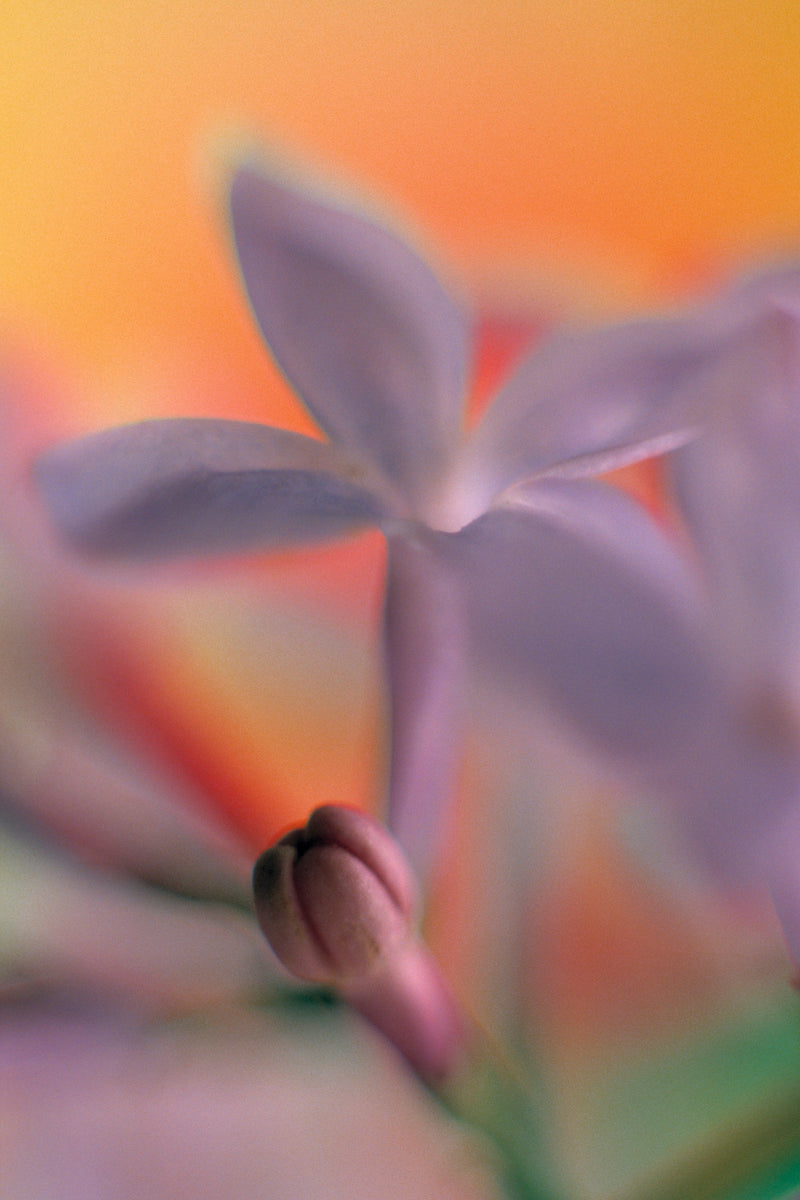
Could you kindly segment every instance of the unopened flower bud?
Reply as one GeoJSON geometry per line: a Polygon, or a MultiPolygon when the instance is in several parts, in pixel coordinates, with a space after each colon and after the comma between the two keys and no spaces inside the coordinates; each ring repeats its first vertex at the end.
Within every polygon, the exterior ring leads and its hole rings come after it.
{"type": "Polygon", "coordinates": [[[312,981],[343,984],[364,978],[380,968],[410,939],[415,898],[413,881],[401,851],[386,830],[362,812],[334,806],[322,806],[313,812],[304,829],[292,831],[261,856],[254,867],[253,880],[256,912],[261,928],[280,961],[296,976],[312,981]]]}

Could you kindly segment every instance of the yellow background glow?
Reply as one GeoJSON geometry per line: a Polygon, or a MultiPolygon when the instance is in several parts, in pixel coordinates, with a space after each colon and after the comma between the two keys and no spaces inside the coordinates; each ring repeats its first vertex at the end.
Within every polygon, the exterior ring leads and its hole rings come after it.
{"type": "Polygon", "coordinates": [[[673,296],[719,264],[800,244],[800,25],[793,0],[558,0],[405,0],[292,0],[232,0],[222,7],[207,0],[129,0],[112,6],[96,0],[4,0],[0,22],[4,46],[0,112],[0,318],[40,338],[81,379],[85,425],[179,407],[250,411],[261,402],[275,421],[296,413],[269,370],[241,298],[215,205],[202,176],[210,142],[225,129],[260,135],[363,185],[419,224],[467,280],[486,282],[491,263],[508,285],[553,278],[613,307],[673,296]]]}

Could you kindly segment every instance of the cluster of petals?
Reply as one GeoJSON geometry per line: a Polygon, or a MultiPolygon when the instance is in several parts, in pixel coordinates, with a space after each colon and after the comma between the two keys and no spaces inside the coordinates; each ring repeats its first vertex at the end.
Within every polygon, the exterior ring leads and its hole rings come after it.
{"type": "Polygon", "coordinates": [[[742,344],[756,343],[789,284],[774,276],[740,288],[692,313],[553,335],[519,364],[481,420],[467,429],[463,404],[469,384],[470,319],[436,274],[408,242],[360,206],[272,165],[246,161],[231,178],[230,215],[239,265],[253,314],[276,361],[324,435],[324,441],[262,424],[202,419],[156,420],[105,431],[51,449],[37,461],[36,480],[56,529],[71,546],[93,558],[151,560],[252,550],[334,538],[372,527],[383,530],[389,547],[383,633],[393,722],[388,822],[423,876],[435,845],[452,778],[464,662],[473,654],[496,671],[510,688],[532,692],[608,757],[644,770],[669,790],[674,763],[702,757],[702,728],[728,729],[726,696],[692,584],[679,555],[635,503],[591,475],[688,443],[703,418],[708,395],[740,359],[742,344]]]}

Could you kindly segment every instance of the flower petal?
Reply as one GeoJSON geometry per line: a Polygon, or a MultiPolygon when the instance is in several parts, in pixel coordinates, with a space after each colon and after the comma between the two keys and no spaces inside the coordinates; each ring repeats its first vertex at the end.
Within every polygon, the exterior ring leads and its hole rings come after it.
{"type": "MultiPolygon", "coordinates": [[[[680,507],[698,547],[713,606],[712,649],[725,664],[733,715],[728,740],[709,754],[685,793],[688,819],[696,841],[708,844],[707,857],[754,871],[763,863],[766,843],[781,846],[787,837],[777,836],[800,795],[800,724],[798,720],[800,644],[800,416],[797,400],[800,383],[800,340],[796,318],[776,309],[744,340],[709,397],[709,425],[703,436],[674,455],[669,465],[680,507]]],[[[794,875],[782,873],[775,890],[796,888],[794,875]]]]}
{"type": "Polygon", "coordinates": [[[376,222],[336,201],[324,198],[248,165],[240,169],[233,180],[230,203],[234,235],[243,277],[255,315],[275,359],[323,430],[337,443],[365,456],[408,496],[423,495],[441,470],[458,433],[467,361],[467,330],[464,320],[434,274],[409,246],[376,222]]]}
{"type": "MultiPolygon", "coordinates": [[[[597,482],[547,479],[513,489],[508,498],[554,524],[583,557],[601,552],[592,568],[588,557],[582,570],[591,571],[590,583],[580,583],[575,564],[568,566],[571,582],[564,586],[564,612],[556,615],[563,624],[572,619],[566,609],[577,602],[576,593],[588,594],[592,611],[582,619],[577,635],[601,638],[601,653],[617,654],[608,675],[612,705],[631,704],[631,711],[621,722],[622,730],[634,734],[637,723],[653,721],[651,746],[633,750],[633,759],[643,767],[647,783],[668,799],[678,834],[704,866],[731,882],[753,879],[763,861],[763,840],[792,804],[800,779],[800,758],[773,736],[771,744],[759,745],[759,730],[773,723],[776,735],[783,716],[768,696],[754,697],[751,709],[741,708],[731,687],[732,668],[727,657],[718,658],[711,630],[704,630],[696,618],[701,596],[682,559],[640,506],[616,488],[597,482]],[[647,685],[619,694],[619,684],[630,688],[634,670],[646,673],[647,685]],[[685,695],[677,726],[669,716],[673,693],[677,704],[682,688],[685,695]],[[643,626],[654,619],[662,623],[642,640],[643,626]],[[684,719],[697,723],[691,730],[684,719]]],[[[538,608],[530,610],[534,635],[550,636],[538,608]]],[[[554,644],[560,636],[567,656],[576,651],[575,634],[552,633],[554,644]]],[[[588,653],[583,662],[588,673],[592,661],[588,653]]]]}
{"type": "Polygon", "coordinates": [[[391,752],[389,775],[388,823],[423,883],[427,880],[437,852],[453,790],[462,704],[465,635],[459,595],[448,570],[424,547],[400,536],[390,539],[387,588],[384,616],[384,647],[390,696],[391,752]]]}
{"type": "MultiPolygon", "coordinates": [[[[498,673],[509,687],[539,696],[577,732],[619,763],[644,769],[650,776],[664,772],[679,748],[697,752],[698,730],[713,719],[721,701],[714,668],[704,651],[700,628],[680,594],[657,582],[602,538],[545,513],[511,507],[488,513],[457,534],[434,534],[436,549],[455,570],[465,595],[475,655],[498,673]]],[[[654,525],[649,537],[660,538],[654,525]]]]}
{"type": "Polygon", "coordinates": [[[112,998],[130,1007],[160,1011],[188,1010],[252,995],[277,980],[275,965],[264,954],[252,922],[246,915],[219,904],[185,899],[73,863],[57,854],[44,852],[39,844],[13,835],[0,825],[0,956],[23,978],[41,982],[46,987],[112,998]]]}
{"type": "Polygon", "coordinates": [[[400,1062],[344,1013],[290,1020],[285,1014],[237,1013],[215,1020],[141,1028],[122,1021],[9,1014],[0,1028],[0,1106],[5,1200],[100,1198],[114,1200],[166,1197],[173,1200],[245,1200],[261,1195],[274,1200],[375,1200],[501,1200],[502,1186],[494,1183],[487,1144],[435,1104],[400,1062]]]}
{"type": "Polygon", "coordinates": [[[301,435],[246,422],[194,419],[150,421],[97,433],[47,451],[35,463],[35,477],[58,531],[70,544],[91,555],[148,559],[233,552],[334,537],[377,523],[384,510],[378,498],[350,478],[352,471],[333,448],[301,435]]]}
{"type": "Polygon", "coordinates": [[[699,549],[716,604],[717,626],[723,652],[739,665],[740,677],[750,685],[779,680],[800,699],[796,670],[800,661],[800,404],[800,328],[796,319],[776,311],[743,344],[710,398],[708,429],[702,438],[673,457],[670,467],[679,506],[699,549]]]}
{"type": "MultiPolygon", "coordinates": [[[[57,694],[56,682],[47,674],[41,686],[52,685],[51,707],[34,702],[6,676],[0,706],[0,739],[4,748],[0,773],[0,814],[10,814],[16,823],[37,828],[43,835],[68,845],[76,853],[117,870],[141,876],[173,890],[243,900],[247,897],[248,864],[245,852],[223,828],[217,826],[202,812],[207,800],[179,783],[165,771],[141,762],[96,727],[88,726],[83,714],[67,712],[65,698],[57,694]]],[[[24,661],[31,675],[40,665],[32,655],[24,661]]]]}
{"type": "Polygon", "coordinates": [[[800,812],[796,803],[789,819],[781,824],[769,847],[770,852],[766,868],[766,874],[772,900],[781,925],[786,946],[793,960],[796,969],[800,969],[800,872],[797,867],[800,859],[800,812]]]}
{"type": "Polygon", "coordinates": [[[652,518],[640,504],[619,488],[602,481],[548,477],[521,484],[508,491],[506,500],[509,506],[528,509],[556,522],[569,533],[576,533],[600,543],[629,569],[650,579],[655,586],[664,588],[683,603],[696,604],[699,598],[696,583],[670,541],[658,533],[652,518]]]}
{"type": "Polygon", "coordinates": [[[789,315],[800,316],[800,267],[796,261],[785,263],[774,263],[743,277],[733,295],[734,300],[738,299],[745,309],[754,303],[759,306],[779,310],[789,315]]]}
{"type": "Polygon", "coordinates": [[[544,473],[579,475],[601,472],[682,445],[694,435],[705,416],[707,393],[714,388],[716,370],[725,370],[729,358],[776,305],[786,304],[791,278],[779,286],[772,276],[737,291],[693,317],[640,321],[603,329],[556,334],[527,358],[497,398],[467,445],[459,475],[482,490],[478,503],[484,507],[510,484],[544,473]]]}

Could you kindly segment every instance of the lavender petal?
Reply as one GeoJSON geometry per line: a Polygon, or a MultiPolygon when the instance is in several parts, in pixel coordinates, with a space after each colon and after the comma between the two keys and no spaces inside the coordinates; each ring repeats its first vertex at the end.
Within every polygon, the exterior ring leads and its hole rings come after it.
{"type": "MultiPolygon", "coordinates": [[[[677,681],[682,673],[689,682],[695,667],[684,659],[690,654],[700,669],[692,687],[695,707],[687,709],[697,723],[691,735],[679,734],[675,743],[682,750],[659,757],[651,748],[640,760],[647,782],[668,800],[677,831],[698,860],[717,876],[734,883],[753,879],[762,861],[759,848],[769,827],[782,820],[794,801],[800,781],[800,755],[790,751],[786,731],[789,720],[771,694],[753,695],[742,705],[732,685],[733,666],[728,655],[719,659],[711,629],[703,630],[696,619],[702,599],[694,576],[640,505],[615,488],[598,482],[549,479],[515,489],[508,494],[519,504],[559,526],[567,537],[589,538],[593,546],[610,556],[611,569],[617,573],[618,601],[633,622],[638,619],[627,595],[631,573],[672,613],[665,628],[665,650],[676,657],[667,665],[677,681]],[[773,733],[764,745],[760,734],[771,727],[773,733]]],[[[599,607],[606,590],[598,574],[592,586],[601,585],[597,598],[599,607]]],[[[664,736],[670,739],[670,725],[665,723],[664,736]]]]}
{"type": "Polygon", "coordinates": [[[257,320],[274,357],[318,423],[333,440],[361,454],[407,495],[422,496],[450,453],[458,433],[467,361],[467,329],[461,315],[429,267],[398,237],[358,211],[290,185],[251,166],[243,166],[233,180],[230,203],[234,235],[244,282],[257,320]]]}
{"type": "Polygon", "coordinates": [[[721,650],[740,666],[740,677],[747,687],[772,679],[798,694],[796,665],[800,654],[800,410],[796,401],[800,384],[800,327],[795,319],[779,311],[763,321],[732,359],[709,405],[708,430],[701,439],[674,455],[670,468],[680,510],[697,545],[715,602],[721,650]]]}
{"type": "Polygon", "coordinates": [[[300,435],[255,424],[221,420],[181,419],[152,421],[105,431],[46,451],[35,464],[35,479],[58,533],[73,547],[97,557],[147,559],[235,552],[330,538],[378,523],[385,510],[379,499],[353,479],[351,469],[331,447],[300,435]]]}
{"type": "Polygon", "coordinates": [[[683,445],[696,435],[708,413],[709,394],[715,391],[718,374],[726,375],[731,357],[738,355],[741,342],[753,336],[779,303],[786,303],[787,284],[771,288],[763,280],[690,317],[640,321],[603,329],[556,334],[530,355],[503,389],[466,446],[460,472],[479,482],[485,506],[509,485],[541,474],[584,475],[601,472],[683,445]]]}
{"type": "Polygon", "coordinates": [[[435,549],[453,569],[465,596],[474,654],[513,690],[545,700],[567,725],[611,759],[655,777],[668,768],[678,750],[685,752],[689,771],[691,755],[702,752],[698,742],[709,721],[721,720],[722,694],[714,662],[705,652],[701,627],[685,601],[685,590],[675,592],[636,566],[608,542],[543,512],[509,507],[486,514],[458,533],[434,535],[435,549]]]}

